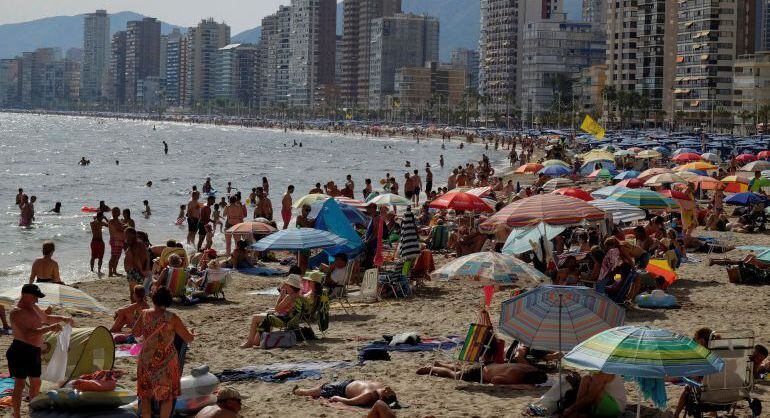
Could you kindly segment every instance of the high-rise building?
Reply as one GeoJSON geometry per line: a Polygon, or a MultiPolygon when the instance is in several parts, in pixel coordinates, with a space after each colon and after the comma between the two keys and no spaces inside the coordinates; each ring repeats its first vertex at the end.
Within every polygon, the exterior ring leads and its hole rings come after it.
{"type": "Polygon", "coordinates": [[[131,21],[127,22],[126,39],[126,74],[125,78],[126,86],[125,91],[127,104],[133,104],[137,102],[137,82],[147,77],[158,77],[160,69],[160,22],[154,18],[145,18],[140,21],[131,21]]]}
{"type": "Polygon", "coordinates": [[[342,71],[341,90],[342,102],[347,106],[364,108],[368,106],[371,48],[372,37],[371,33],[373,20],[379,18],[390,16],[401,12],[402,0],[344,0],[342,54],[342,71]]]}
{"type": "Polygon", "coordinates": [[[678,42],[677,46],[674,113],[685,112],[686,123],[703,123],[708,121],[710,125],[732,123],[732,118],[720,115],[732,108],[733,88],[733,66],[737,57],[741,55],[754,53],[755,45],[756,13],[756,0],[725,0],[718,2],[706,2],[698,0],[678,0],[678,42]],[[704,120],[703,114],[708,114],[708,120],[704,120]]]}
{"type": "Polygon", "coordinates": [[[591,66],[603,63],[605,56],[603,38],[595,31],[590,23],[575,21],[567,21],[565,13],[557,13],[546,19],[527,23],[518,46],[523,53],[523,60],[519,63],[521,83],[520,98],[519,102],[525,119],[532,121],[544,113],[563,108],[565,112],[569,111],[567,105],[572,99],[572,84],[574,75],[591,66]]]}
{"type": "Polygon", "coordinates": [[[291,56],[290,63],[290,102],[295,106],[309,106],[314,103],[314,92],[323,85],[332,85],[334,81],[336,41],[336,0],[292,0],[291,4],[290,37],[291,56]]]}
{"type": "Polygon", "coordinates": [[[96,101],[102,98],[102,83],[105,81],[110,59],[110,18],[105,10],[97,10],[93,13],[87,14],[84,19],[84,30],[83,59],[81,71],[81,87],[80,96],[83,101],[96,101]]]}
{"type": "Polygon", "coordinates": [[[340,86],[342,82],[342,36],[337,34],[335,44],[336,44],[335,55],[335,76],[334,83],[336,86],[340,86]]]}
{"type": "Polygon", "coordinates": [[[761,23],[760,27],[763,29],[759,31],[760,37],[760,49],[764,51],[770,51],[770,0],[760,0],[761,2],[762,10],[760,15],[761,23]]]}
{"type": "Polygon", "coordinates": [[[126,98],[126,55],[127,45],[126,41],[127,37],[126,31],[118,31],[112,35],[111,44],[111,53],[110,64],[108,72],[108,78],[109,82],[105,85],[106,91],[104,95],[110,101],[116,104],[125,104],[126,98]]]}
{"type": "Polygon", "coordinates": [[[607,20],[607,0],[583,0],[582,16],[582,20],[591,23],[596,28],[601,28],[604,30],[607,20]]]}
{"type": "Polygon", "coordinates": [[[189,28],[187,33],[188,43],[187,69],[188,73],[187,103],[195,105],[202,105],[214,99],[215,95],[216,71],[217,66],[218,50],[230,44],[230,28],[227,24],[215,22],[212,17],[201,21],[196,27],[189,28]]]}
{"type": "Polygon", "coordinates": [[[606,65],[601,63],[582,69],[579,75],[574,78],[572,85],[572,92],[575,102],[577,112],[597,117],[602,113],[604,97],[603,92],[606,81],[606,65]]]}
{"type": "Polygon", "coordinates": [[[516,98],[516,87],[518,82],[517,73],[519,0],[481,0],[481,24],[479,57],[480,61],[479,80],[479,92],[485,101],[483,108],[485,114],[505,111],[507,98],[516,98]]]}
{"type": "Polygon", "coordinates": [[[260,76],[260,107],[263,111],[288,104],[289,95],[290,63],[291,58],[290,35],[291,7],[281,6],[275,14],[265,17],[262,21],[261,46],[260,59],[261,63],[260,76]]]}
{"type": "MultiPolygon", "coordinates": [[[[762,51],[754,54],[742,55],[737,58],[734,65],[733,78],[733,102],[734,106],[732,110],[735,125],[740,126],[757,120],[759,109],[770,104],[770,51],[762,51]],[[752,116],[749,121],[743,119],[748,115],[752,116]]],[[[764,123],[763,119],[758,119],[758,123],[764,123]]],[[[750,129],[748,133],[753,133],[754,129],[750,129]]]]}
{"type": "Polygon", "coordinates": [[[80,63],[67,59],[60,59],[47,64],[43,71],[43,79],[42,96],[40,105],[46,108],[66,108],[70,105],[78,101],[81,80],[80,67],[80,63]]]}
{"type": "Polygon", "coordinates": [[[166,50],[165,71],[162,75],[164,79],[164,87],[166,103],[175,106],[183,105],[186,96],[187,64],[187,39],[178,29],[174,29],[167,37],[165,52],[166,50]]]}
{"type": "Polygon", "coordinates": [[[367,108],[376,110],[389,107],[388,96],[392,96],[395,92],[395,74],[398,69],[405,67],[423,67],[429,62],[437,62],[439,57],[439,20],[433,17],[410,14],[397,14],[392,16],[374,19],[371,26],[371,54],[369,66],[370,74],[368,82],[369,88],[369,102],[367,108]]]}
{"type": "Polygon", "coordinates": [[[20,86],[21,58],[6,59],[0,59],[0,107],[8,107],[17,106],[20,102],[20,86]]]}
{"type": "Polygon", "coordinates": [[[637,48],[636,81],[636,90],[641,96],[649,99],[652,109],[666,111],[671,109],[676,65],[677,23],[677,0],[638,0],[637,48]]]}
{"type": "Polygon", "coordinates": [[[437,62],[428,62],[425,67],[407,67],[397,70],[395,77],[395,96],[401,109],[410,109],[416,112],[429,108],[431,100],[437,96],[442,98],[442,107],[456,108],[460,104],[467,89],[466,83],[467,79],[465,70],[460,68],[439,66],[437,62]]]}
{"type": "Polygon", "coordinates": [[[230,103],[248,107],[256,106],[258,98],[254,91],[257,66],[258,49],[256,45],[248,44],[230,44],[218,50],[218,63],[216,73],[216,92],[215,97],[230,103]]]}
{"type": "Polygon", "coordinates": [[[617,91],[634,91],[636,87],[637,59],[638,49],[637,44],[639,19],[638,14],[637,0],[625,0],[623,1],[610,1],[607,5],[607,48],[606,52],[607,76],[606,85],[613,88],[617,91]]]}
{"type": "MultiPolygon", "coordinates": [[[[33,106],[40,106],[44,104],[45,74],[46,67],[58,59],[60,54],[59,50],[55,48],[38,48],[31,55],[31,65],[29,68],[29,77],[30,81],[29,86],[30,90],[29,95],[29,102],[24,103],[33,106]]],[[[27,73],[22,75],[26,77],[27,73]]]]}
{"type": "MultiPolygon", "coordinates": [[[[64,58],[77,62],[81,64],[81,72],[82,70],[82,64],[84,60],[84,48],[77,48],[73,47],[66,50],[64,58]]],[[[109,49],[109,40],[108,42],[108,51],[109,49]]]]}
{"type": "Polygon", "coordinates": [[[473,50],[465,48],[454,48],[451,53],[451,64],[453,68],[465,71],[467,79],[465,84],[470,91],[478,92],[479,54],[478,50],[473,50]]]}

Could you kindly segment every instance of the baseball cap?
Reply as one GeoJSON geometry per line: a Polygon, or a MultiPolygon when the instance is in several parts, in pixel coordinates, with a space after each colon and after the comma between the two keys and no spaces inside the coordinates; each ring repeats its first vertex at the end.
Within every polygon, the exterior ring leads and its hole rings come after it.
{"type": "Polygon", "coordinates": [[[45,297],[45,295],[36,284],[28,284],[30,283],[23,285],[22,288],[21,293],[24,294],[30,294],[35,296],[39,298],[41,298],[45,297]]]}
{"type": "Polygon", "coordinates": [[[236,388],[230,386],[226,386],[219,389],[217,396],[217,402],[225,401],[231,399],[241,400],[246,398],[240,394],[236,388]]]}

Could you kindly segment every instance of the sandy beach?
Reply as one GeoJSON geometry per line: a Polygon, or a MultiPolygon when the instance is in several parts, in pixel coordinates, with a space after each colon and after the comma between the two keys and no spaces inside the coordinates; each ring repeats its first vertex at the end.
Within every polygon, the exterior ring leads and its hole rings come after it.
{"type": "MultiPolygon", "coordinates": [[[[474,322],[483,299],[481,290],[454,283],[427,282],[419,297],[402,300],[389,300],[354,308],[354,313],[348,315],[335,304],[332,309],[331,326],[322,339],[287,349],[266,350],[237,348],[244,338],[251,315],[273,306],[275,297],[251,295],[254,291],[274,287],[282,279],[236,275],[226,293],[227,301],[199,304],[192,307],[177,307],[172,308],[198,336],[188,350],[186,370],[201,364],[208,364],[214,372],[229,368],[289,361],[328,360],[357,361],[357,348],[367,341],[377,339],[382,335],[412,330],[426,336],[464,335],[470,322],[474,322]]],[[[352,367],[323,372],[322,381],[308,380],[295,382],[305,388],[322,382],[339,379],[375,379],[392,385],[409,408],[397,411],[399,417],[519,417],[528,403],[536,400],[544,391],[515,391],[505,388],[451,381],[447,379],[415,375],[415,370],[436,358],[433,353],[393,353],[390,362],[370,362],[352,367]]],[[[733,285],[728,282],[724,267],[708,267],[705,254],[694,254],[700,263],[687,263],[680,269],[681,277],[669,290],[676,297],[682,309],[666,310],[627,309],[626,324],[652,325],[691,334],[699,327],[708,326],[715,330],[750,329],[757,334],[757,343],[770,344],[770,323],[762,311],[770,302],[770,295],[765,288],[733,285]]],[[[294,382],[280,383],[233,383],[247,397],[242,413],[244,417],[290,416],[295,417],[363,416],[365,412],[342,410],[290,394],[294,382]]],[[[124,279],[115,277],[76,285],[113,309],[125,304],[124,279]]],[[[766,235],[707,233],[723,239],[735,237],[735,245],[770,245],[770,237],[766,235]]],[[[130,388],[135,386],[136,361],[130,358],[117,360],[115,368],[128,373],[119,383],[130,388]]],[[[667,416],[672,410],[682,388],[675,386],[668,386],[669,410],[665,415],[643,402],[642,416],[667,416]]],[[[110,318],[78,317],[77,324],[83,326],[111,325],[110,318]]],[[[493,322],[498,321],[500,303],[510,296],[500,291],[494,296],[491,312],[493,322]]],[[[634,385],[626,383],[630,398],[627,416],[632,416],[637,392],[634,385]]],[[[760,382],[755,391],[763,402],[770,401],[769,388],[760,382]]],[[[11,337],[1,337],[0,348],[3,353],[11,341],[11,337]]],[[[737,416],[751,416],[745,404],[737,412],[737,416]]],[[[733,251],[728,255],[735,257],[746,252],[733,251]]],[[[7,369],[6,360],[3,356],[0,368],[7,369]]],[[[1,413],[9,417],[9,410],[5,409],[1,413]]]]}

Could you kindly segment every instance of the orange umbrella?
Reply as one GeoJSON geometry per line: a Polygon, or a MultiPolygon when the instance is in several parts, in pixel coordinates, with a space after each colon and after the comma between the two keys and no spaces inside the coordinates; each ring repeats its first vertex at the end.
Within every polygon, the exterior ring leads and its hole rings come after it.
{"type": "Polygon", "coordinates": [[[743,176],[731,175],[720,180],[726,186],[724,190],[730,193],[737,193],[744,192],[748,190],[749,179],[743,176]]]}
{"type": "Polygon", "coordinates": [[[534,174],[544,168],[545,167],[541,164],[535,163],[528,163],[521,166],[514,171],[515,173],[520,174],[534,174]]]}

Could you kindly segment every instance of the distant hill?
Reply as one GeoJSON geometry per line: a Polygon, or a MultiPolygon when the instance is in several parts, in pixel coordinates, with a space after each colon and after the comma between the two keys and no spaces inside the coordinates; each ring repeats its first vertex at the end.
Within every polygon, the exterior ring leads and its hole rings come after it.
{"type": "MultiPolygon", "coordinates": [[[[0,25],[0,58],[11,58],[21,53],[43,47],[59,47],[63,52],[72,47],[83,48],[83,19],[85,14],[73,16],[62,16],[50,17],[26,22],[0,25]]],[[[110,28],[113,33],[125,29],[127,21],[140,20],[146,16],[133,12],[125,11],[110,15],[110,28]]],[[[162,22],[161,27],[162,34],[166,34],[178,26],[162,22]]]]}
{"type": "Polygon", "coordinates": [[[245,31],[235,35],[231,37],[231,43],[256,43],[259,41],[261,34],[261,27],[257,27],[245,31]]]}

